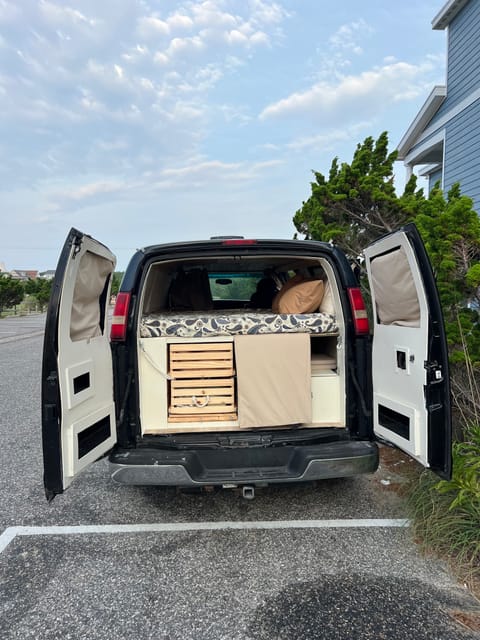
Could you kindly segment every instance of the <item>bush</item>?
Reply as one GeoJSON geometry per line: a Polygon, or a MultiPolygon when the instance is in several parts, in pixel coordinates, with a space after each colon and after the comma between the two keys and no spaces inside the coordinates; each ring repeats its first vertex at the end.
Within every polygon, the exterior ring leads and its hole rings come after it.
{"type": "Polygon", "coordinates": [[[439,481],[430,471],[424,471],[413,485],[409,501],[415,534],[425,548],[454,559],[454,570],[475,581],[480,581],[480,425],[476,424],[466,429],[464,441],[453,444],[453,468],[452,479],[439,481]]]}

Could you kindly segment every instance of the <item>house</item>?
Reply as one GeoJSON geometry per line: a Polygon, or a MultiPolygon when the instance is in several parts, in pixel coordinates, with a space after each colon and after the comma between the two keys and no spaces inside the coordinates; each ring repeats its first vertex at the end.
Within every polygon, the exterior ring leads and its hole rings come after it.
{"type": "Polygon", "coordinates": [[[47,280],[51,280],[54,278],[55,274],[55,270],[46,270],[48,271],[43,271],[38,274],[39,277],[47,280]]]}
{"type": "Polygon", "coordinates": [[[20,280],[25,281],[31,279],[36,279],[38,276],[38,271],[36,270],[20,270],[16,269],[18,270],[12,270],[10,273],[11,277],[16,280],[20,280]]]}
{"type": "Polygon", "coordinates": [[[472,197],[476,211],[480,211],[480,6],[480,0],[449,0],[431,22],[434,30],[447,30],[447,70],[446,85],[435,86],[398,145],[398,159],[403,161],[407,169],[407,180],[415,168],[422,166],[418,172],[428,179],[429,191],[438,180],[446,193],[454,183],[459,182],[462,193],[472,197]]]}

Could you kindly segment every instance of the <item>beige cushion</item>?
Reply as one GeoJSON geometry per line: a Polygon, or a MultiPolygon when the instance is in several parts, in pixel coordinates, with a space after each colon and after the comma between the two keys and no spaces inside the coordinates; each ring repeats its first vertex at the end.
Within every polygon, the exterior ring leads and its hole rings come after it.
{"type": "Polygon", "coordinates": [[[328,280],[325,284],[323,297],[320,304],[319,311],[323,313],[326,313],[331,315],[335,315],[335,307],[333,297],[332,289],[328,280]]]}
{"type": "Polygon", "coordinates": [[[299,283],[289,288],[281,297],[279,301],[279,313],[309,313],[317,311],[322,300],[324,292],[324,284],[322,280],[313,280],[299,283]]]}
{"type": "Polygon", "coordinates": [[[280,313],[279,306],[280,300],[287,291],[292,287],[300,283],[305,281],[302,275],[297,274],[291,278],[284,284],[280,290],[276,295],[272,303],[272,309],[274,313],[280,313]]]}

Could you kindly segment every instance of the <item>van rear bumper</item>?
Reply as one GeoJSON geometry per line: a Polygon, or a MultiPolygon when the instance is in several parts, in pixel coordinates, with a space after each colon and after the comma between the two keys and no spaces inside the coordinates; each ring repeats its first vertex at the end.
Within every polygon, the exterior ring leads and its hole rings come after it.
{"type": "Polygon", "coordinates": [[[110,456],[112,478],[118,483],[130,485],[156,485],[186,487],[196,487],[208,485],[245,485],[304,482],[322,479],[346,477],[373,472],[378,468],[378,449],[375,443],[363,441],[342,441],[314,445],[259,448],[176,450],[155,448],[117,449],[110,456]]]}

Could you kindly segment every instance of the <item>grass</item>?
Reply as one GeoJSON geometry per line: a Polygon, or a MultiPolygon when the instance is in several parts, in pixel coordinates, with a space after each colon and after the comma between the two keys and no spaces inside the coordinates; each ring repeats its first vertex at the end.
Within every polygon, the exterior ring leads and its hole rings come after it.
{"type": "Polygon", "coordinates": [[[37,301],[30,296],[27,296],[24,301],[15,307],[9,308],[3,308],[0,312],[0,318],[20,316],[30,315],[35,314],[41,313],[45,309],[37,301]]]}

